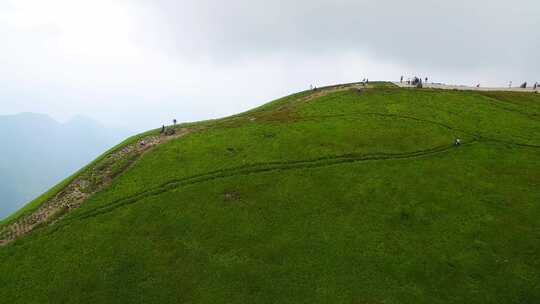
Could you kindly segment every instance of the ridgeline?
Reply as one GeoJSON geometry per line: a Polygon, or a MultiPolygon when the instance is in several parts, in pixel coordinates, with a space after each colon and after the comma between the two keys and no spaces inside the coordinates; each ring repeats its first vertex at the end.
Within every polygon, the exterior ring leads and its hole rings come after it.
{"type": "Polygon", "coordinates": [[[538,93],[397,88],[394,84],[378,82],[365,86],[356,83],[333,86],[297,93],[232,117],[169,127],[168,135],[153,130],[126,140],[7,219],[0,223],[0,302],[13,303],[534,303],[540,302],[540,99],[538,93]]]}

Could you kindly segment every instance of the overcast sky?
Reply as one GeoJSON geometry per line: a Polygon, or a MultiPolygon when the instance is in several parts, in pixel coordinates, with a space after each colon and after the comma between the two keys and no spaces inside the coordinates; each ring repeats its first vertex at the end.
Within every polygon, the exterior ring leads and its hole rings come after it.
{"type": "Polygon", "coordinates": [[[129,126],[135,130],[157,127],[173,118],[189,121],[218,117],[243,111],[278,97],[308,88],[310,84],[320,85],[356,81],[363,78],[393,80],[403,74],[428,76],[434,81],[465,84],[504,85],[511,79],[515,83],[540,81],[540,0],[409,0],[325,0],[295,1],[231,0],[227,1],[207,0],[176,1],[170,0],[0,0],[0,115],[27,112],[45,113],[62,122],[80,113],[108,125],[129,126]]]}

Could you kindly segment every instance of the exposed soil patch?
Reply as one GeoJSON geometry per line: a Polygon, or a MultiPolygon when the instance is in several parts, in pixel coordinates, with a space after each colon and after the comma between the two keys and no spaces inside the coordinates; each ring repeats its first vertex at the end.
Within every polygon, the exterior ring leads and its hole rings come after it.
{"type": "MultiPolygon", "coordinates": [[[[367,85],[364,86],[360,84],[349,84],[343,85],[316,89],[312,90],[310,94],[282,105],[278,107],[274,110],[270,112],[263,112],[257,115],[256,120],[264,122],[288,122],[295,121],[299,119],[295,114],[294,109],[296,107],[300,104],[309,102],[314,99],[328,95],[336,92],[345,91],[353,89],[358,90],[365,90],[371,86],[367,85]]],[[[254,120],[256,118],[251,118],[254,120]]]]}
{"type": "Polygon", "coordinates": [[[228,202],[237,201],[240,199],[240,193],[237,191],[228,191],[224,193],[224,200],[228,202]]]}

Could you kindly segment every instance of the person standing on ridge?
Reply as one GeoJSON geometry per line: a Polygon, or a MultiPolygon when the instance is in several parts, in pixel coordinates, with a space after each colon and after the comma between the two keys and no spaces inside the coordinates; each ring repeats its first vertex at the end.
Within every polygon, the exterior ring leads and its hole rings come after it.
{"type": "Polygon", "coordinates": [[[175,119],[173,119],[173,125],[176,125],[177,124],[177,120],[175,119]]]}
{"type": "Polygon", "coordinates": [[[404,76],[401,76],[400,81],[400,83],[403,83],[404,76]]]}

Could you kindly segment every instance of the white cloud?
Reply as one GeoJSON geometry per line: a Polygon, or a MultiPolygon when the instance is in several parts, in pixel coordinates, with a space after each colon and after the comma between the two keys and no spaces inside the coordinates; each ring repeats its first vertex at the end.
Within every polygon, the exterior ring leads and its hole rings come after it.
{"type": "Polygon", "coordinates": [[[378,1],[289,1],[235,0],[227,2],[208,0],[188,1],[96,0],[92,1],[60,0],[4,0],[0,5],[0,69],[0,114],[24,111],[43,112],[63,120],[80,113],[108,123],[133,124],[140,129],[154,126],[174,116],[181,120],[193,120],[225,115],[248,109],[282,95],[306,88],[312,83],[319,85],[358,80],[366,76],[372,79],[396,79],[399,75],[419,73],[441,81],[472,83],[482,82],[501,83],[513,79],[538,76],[539,62],[533,58],[540,50],[540,40],[536,30],[540,6],[533,0],[497,1],[378,1]]]}

